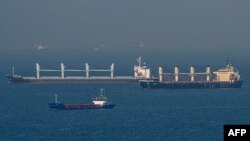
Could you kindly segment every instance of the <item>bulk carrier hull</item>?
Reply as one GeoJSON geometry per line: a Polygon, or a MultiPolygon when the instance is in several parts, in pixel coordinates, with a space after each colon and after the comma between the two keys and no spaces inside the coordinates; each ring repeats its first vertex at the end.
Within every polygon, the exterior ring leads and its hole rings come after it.
{"type": "Polygon", "coordinates": [[[189,81],[179,82],[162,82],[151,80],[143,80],[139,81],[141,87],[147,89],[205,89],[222,88],[239,88],[242,86],[243,82],[243,81],[224,82],[208,81],[210,82],[202,81],[197,81],[193,82],[189,81]]]}
{"type": "Polygon", "coordinates": [[[7,79],[8,77],[10,83],[45,83],[45,84],[48,83],[136,83],[140,80],[133,77],[116,77],[112,78],[108,77],[95,77],[91,78],[81,77],[67,77],[63,78],[57,77],[43,77],[39,78],[31,77],[11,76],[7,76],[7,79]]]}

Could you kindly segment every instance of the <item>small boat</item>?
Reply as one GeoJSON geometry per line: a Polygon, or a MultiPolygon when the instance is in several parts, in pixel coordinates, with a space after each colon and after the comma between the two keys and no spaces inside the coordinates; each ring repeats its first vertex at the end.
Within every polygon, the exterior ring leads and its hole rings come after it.
{"type": "Polygon", "coordinates": [[[110,104],[107,100],[107,96],[106,98],[104,94],[104,89],[100,89],[100,96],[96,97],[94,97],[92,103],[88,104],[64,104],[58,101],[57,99],[57,95],[55,95],[55,102],[53,103],[48,103],[48,105],[50,109],[61,110],[79,109],[111,109],[116,105],[111,103],[110,104]]]}

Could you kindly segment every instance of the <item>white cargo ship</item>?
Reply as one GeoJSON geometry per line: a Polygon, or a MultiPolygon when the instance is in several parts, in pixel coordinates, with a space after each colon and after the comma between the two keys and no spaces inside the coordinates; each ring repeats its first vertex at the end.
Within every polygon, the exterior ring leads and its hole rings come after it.
{"type": "Polygon", "coordinates": [[[41,69],[43,68],[39,65],[41,64],[36,63],[36,76],[34,77],[24,77],[20,75],[16,75],[13,67],[13,71],[12,74],[5,75],[9,80],[10,83],[135,83],[142,79],[150,79],[151,74],[150,70],[146,65],[142,65],[142,60],[140,56],[137,60],[138,64],[134,66],[134,76],[114,76],[114,63],[112,63],[109,69],[91,69],[88,63],[85,63],[85,69],[77,69],[79,70],[73,69],[66,69],[65,65],[62,62],[59,70],[45,69],[41,69]],[[90,72],[109,72],[111,76],[90,76],[90,72]],[[60,73],[60,76],[41,76],[41,72],[56,72],[60,73]],[[70,76],[66,75],[67,73],[68,72],[82,72],[86,74],[83,76],[70,76]]]}

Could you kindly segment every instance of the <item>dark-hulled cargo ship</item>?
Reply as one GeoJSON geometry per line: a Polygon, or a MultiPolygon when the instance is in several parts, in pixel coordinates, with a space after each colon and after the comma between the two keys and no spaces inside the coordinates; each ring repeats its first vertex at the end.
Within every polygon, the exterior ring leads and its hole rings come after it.
{"type": "Polygon", "coordinates": [[[163,73],[163,71],[162,67],[159,67],[159,78],[157,78],[149,80],[141,80],[139,81],[140,85],[142,88],[153,89],[199,89],[210,88],[208,89],[217,88],[239,88],[242,86],[243,82],[244,81],[240,80],[240,76],[239,72],[233,65],[229,64],[227,59],[226,67],[215,72],[211,73],[210,71],[210,67],[208,66],[205,73],[195,73],[194,67],[190,67],[190,73],[180,73],[178,67],[175,67],[174,72],[173,74],[167,73],[163,73]],[[205,76],[202,78],[205,80],[198,80],[197,81],[196,76],[201,75],[205,76]],[[188,80],[180,80],[181,75],[186,75],[186,78],[188,78],[188,80]],[[164,76],[165,76],[168,75],[168,80],[166,77],[164,80],[164,76]]]}
{"type": "Polygon", "coordinates": [[[55,102],[51,103],[48,103],[49,108],[53,110],[73,110],[90,109],[110,109],[114,108],[115,104],[110,103],[107,101],[107,97],[105,97],[104,93],[104,89],[100,89],[100,96],[96,97],[93,98],[93,103],[87,104],[65,104],[60,102],[59,103],[57,99],[57,95],[55,95],[55,102]]]}

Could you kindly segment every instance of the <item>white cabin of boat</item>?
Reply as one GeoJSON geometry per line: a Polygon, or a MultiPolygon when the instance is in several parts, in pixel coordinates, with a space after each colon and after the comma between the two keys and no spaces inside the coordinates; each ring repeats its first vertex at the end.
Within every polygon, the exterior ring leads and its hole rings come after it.
{"type": "Polygon", "coordinates": [[[93,98],[93,102],[95,105],[99,105],[102,106],[106,104],[107,102],[107,97],[104,96],[104,89],[100,89],[100,96],[96,97],[93,98]]]}

